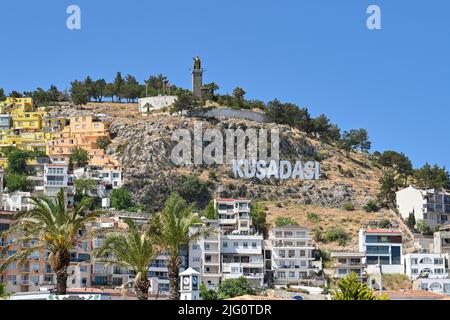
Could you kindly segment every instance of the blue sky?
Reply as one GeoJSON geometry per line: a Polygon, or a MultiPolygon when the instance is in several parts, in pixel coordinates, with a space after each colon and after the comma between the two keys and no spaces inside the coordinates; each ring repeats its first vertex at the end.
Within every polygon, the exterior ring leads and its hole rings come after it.
{"type": "Polygon", "coordinates": [[[14,89],[22,91],[56,84],[60,89],[68,87],[71,80],[91,76],[111,80],[116,71],[131,73],[142,81],[151,74],[165,73],[175,85],[190,87],[190,72],[193,56],[201,55],[206,70],[205,81],[219,83],[222,93],[231,92],[236,85],[245,88],[249,98],[268,100],[275,98],[307,106],[314,115],[326,114],[344,130],[363,127],[368,129],[375,150],[391,149],[405,152],[418,167],[428,161],[450,167],[450,131],[447,124],[450,119],[450,2],[446,0],[421,1],[391,0],[247,0],[243,1],[211,0],[126,0],[59,0],[31,1],[0,1],[0,38],[1,42],[0,65],[0,86],[8,92],[14,89]],[[378,4],[382,11],[382,30],[371,31],[366,28],[366,10],[369,4],[378,4]],[[71,4],[80,5],[82,13],[82,29],[71,31],[66,28],[66,7],[71,4]]]}

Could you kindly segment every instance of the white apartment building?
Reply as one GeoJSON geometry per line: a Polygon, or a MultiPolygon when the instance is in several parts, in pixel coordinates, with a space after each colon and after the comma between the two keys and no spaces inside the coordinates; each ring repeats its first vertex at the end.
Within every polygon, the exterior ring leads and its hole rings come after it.
{"type": "MultiPolygon", "coordinates": [[[[189,242],[189,250],[188,254],[189,260],[189,266],[200,273],[200,281],[208,287],[212,289],[216,288],[222,280],[221,263],[221,233],[218,220],[202,219],[204,224],[216,230],[204,237],[189,242]]],[[[195,226],[191,228],[191,232],[194,232],[203,226],[195,226]]]]}
{"type": "Polygon", "coordinates": [[[243,276],[255,287],[262,287],[264,284],[264,263],[262,246],[263,242],[263,235],[225,235],[221,237],[222,279],[237,278],[243,276]]]}
{"type": "Polygon", "coordinates": [[[383,273],[392,274],[403,274],[404,270],[402,263],[402,236],[401,231],[397,230],[383,229],[377,229],[367,230],[361,229],[359,232],[359,251],[365,253],[366,257],[367,271],[370,274],[375,274],[380,272],[378,266],[380,263],[383,273]]]}
{"type": "Polygon", "coordinates": [[[443,253],[450,254],[450,225],[438,229],[440,230],[436,232],[435,231],[433,241],[434,239],[434,252],[439,253],[443,253]]]}
{"type": "Polygon", "coordinates": [[[2,203],[2,210],[7,211],[27,211],[32,209],[33,205],[31,199],[30,201],[31,193],[29,192],[16,191],[12,193],[3,193],[1,197],[2,203]]]}
{"type": "Polygon", "coordinates": [[[46,164],[44,167],[44,194],[50,197],[55,198],[62,187],[65,190],[66,204],[69,208],[74,206],[74,202],[75,190],[73,186],[72,176],[73,175],[69,174],[68,165],[62,164],[46,164]]]}
{"type": "Polygon", "coordinates": [[[297,284],[305,280],[314,280],[316,268],[313,267],[312,262],[314,260],[313,251],[315,248],[312,244],[312,240],[309,229],[296,226],[285,226],[272,229],[269,234],[269,239],[271,252],[271,267],[273,271],[274,284],[277,285],[297,284]]]}
{"type": "Polygon", "coordinates": [[[415,281],[413,285],[413,288],[418,290],[422,290],[431,291],[437,293],[445,294],[450,296],[450,278],[420,278],[415,281]]]}
{"type": "Polygon", "coordinates": [[[407,219],[412,212],[414,214],[416,222],[422,220],[426,222],[429,227],[434,228],[439,225],[448,224],[450,220],[449,218],[450,214],[450,193],[446,191],[433,189],[420,189],[410,185],[409,187],[399,191],[396,194],[397,207],[403,219],[407,219]]]}
{"type": "Polygon", "coordinates": [[[366,274],[365,253],[359,252],[332,252],[331,256],[333,267],[333,278],[337,279],[341,279],[354,272],[358,277],[361,280],[365,279],[366,274]]]}
{"type": "Polygon", "coordinates": [[[92,167],[80,168],[74,170],[74,180],[79,179],[94,180],[97,184],[92,191],[92,196],[105,197],[109,196],[111,190],[121,188],[122,186],[122,168],[97,168],[90,166],[92,167]]]}
{"type": "MultiPolygon", "coordinates": [[[[158,279],[153,283],[158,284],[158,290],[152,288],[154,294],[169,294],[169,285],[168,270],[167,265],[169,257],[167,252],[162,252],[149,267],[148,272],[148,277],[151,279],[158,279]]],[[[180,254],[180,272],[182,272],[186,269],[187,265],[187,250],[182,248],[179,252],[180,254]]]]}
{"type": "MultiPolygon", "coordinates": [[[[252,232],[252,228],[245,227],[245,230],[240,230],[245,234],[239,234],[238,230],[232,228],[231,224],[223,224],[223,220],[213,220],[202,218],[204,224],[214,229],[208,236],[195,240],[191,241],[189,245],[189,266],[200,273],[201,282],[211,289],[217,288],[221,281],[226,279],[244,277],[255,287],[263,287],[264,281],[263,236],[252,232]]],[[[192,233],[198,228],[203,228],[203,226],[196,226],[191,229],[192,233]]],[[[235,228],[239,228],[239,220],[233,224],[235,228]]],[[[244,203],[249,204],[249,200],[244,203]]]]}
{"type": "Polygon", "coordinates": [[[403,256],[405,274],[412,280],[416,280],[417,278],[422,277],[437,279],[442,278],[448,278],[448,271],[446,268],[446,260],[448,259],[447,255],[432,253],[410,253],[403,256]]]}
{"type": "Polygon", "coordinates": [[[214,200],[214,205],[218,212],[219,217],[219,225],[221,229],[225,234],[233,232],[239,234],[248,234],[253,232],[252,227],[252,223],[250,213],[250,205],[251,201],[246,199],[232,199],[220,198],[214,200]]]}

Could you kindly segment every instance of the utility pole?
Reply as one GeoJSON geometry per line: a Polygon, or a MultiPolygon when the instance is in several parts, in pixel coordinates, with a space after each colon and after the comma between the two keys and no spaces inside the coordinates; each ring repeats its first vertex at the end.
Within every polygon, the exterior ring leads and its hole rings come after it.
{"type": "Polygon", "coordinates": [[[379,263],[378,264],[380,275],[380,298],[383,294],[383,280],[382,269],[382,265],[383,264],[379,263]]]}

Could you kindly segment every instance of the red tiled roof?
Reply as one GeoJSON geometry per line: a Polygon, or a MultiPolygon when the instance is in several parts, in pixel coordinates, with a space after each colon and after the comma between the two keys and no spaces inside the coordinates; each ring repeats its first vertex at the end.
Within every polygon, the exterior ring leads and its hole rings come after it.
{"type": "Polygon", "coordinates": [[[249,199],[243,198],[239,198],[235,199],[231,198],[218,198],[217,201],[222,202],[227,202],[244,201],[250,201],[249,199]]]}
{"type": "Polygon", "coordinates": [[[389,291],[385,292],[389,297],[390,299],[394,300],[405,299],[426,300],[438,300],[445,299],[448,297],[445,295],[441,294],[423,290],[407,290],[403,291],[389,291]]]}

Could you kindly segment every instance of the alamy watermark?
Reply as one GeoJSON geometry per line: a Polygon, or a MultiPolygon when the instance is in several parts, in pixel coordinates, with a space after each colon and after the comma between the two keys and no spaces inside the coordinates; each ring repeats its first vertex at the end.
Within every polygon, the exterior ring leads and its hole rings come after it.
{"type": "Polygon", "coordinates": [[[70,30],[80,30],[81,28],[81,10],[79,6],[77,5],[71,5],[67,7],[66,12],[69,16],[66,21],[66,27],[70,30]]]}
{"type": "Polygon", "coordinates": [[[381,30],[381,10],[380,6],[376,5],[370,5],[367,9],[367,14],[371,14],[370,15],[367,19],[366,25],[369,30],[381,30]]]}
{"type": "Polygon", "coordinates": [[[297,160],[294,164],[289,160],[280,159],[280,144],[279,129],[275,128],[270,130],[270,141],[268,130],[250,128],[244,129],[225,129],[224,133],[219,129],[203,129],[202,122],[195,122],[193,132],[187,129],[176,129],[172,135],[172,141],[177,143],[171,153],[171,160],[176,165],[221,165],[226,164],[231,166],[235,177],[246,179],[256,178],[261,180],[274,178],[281,180],[293,179],[306,180],[318,180],[320,176],[320,164],[316,161],[307,161],[297,160]]]}

